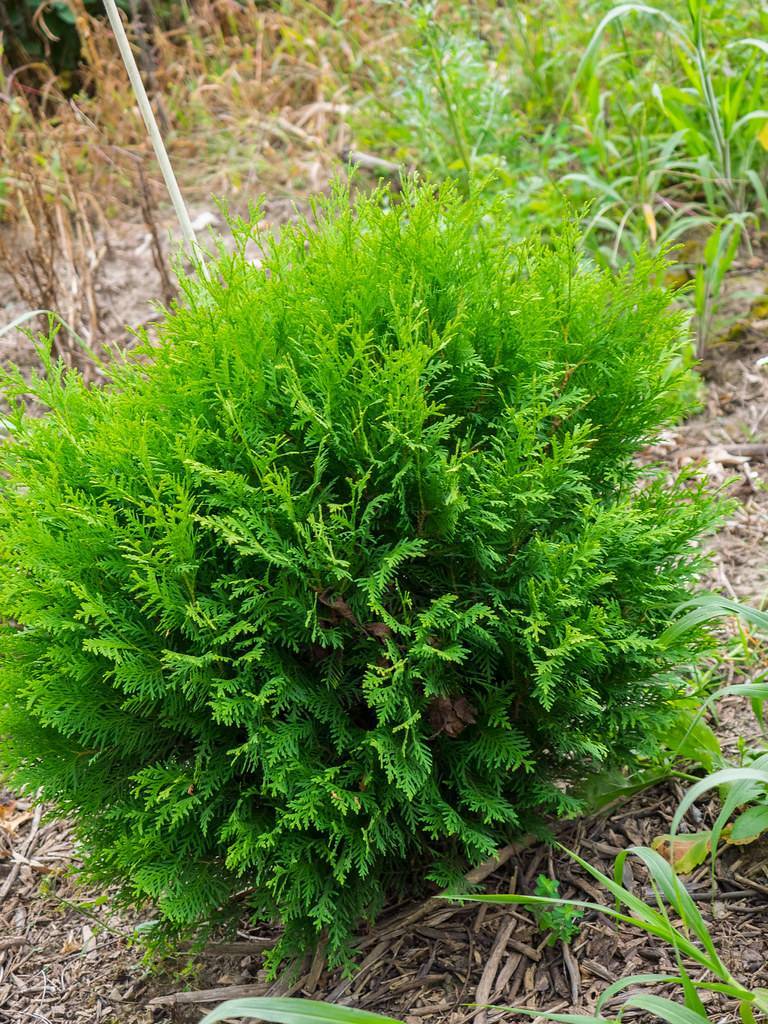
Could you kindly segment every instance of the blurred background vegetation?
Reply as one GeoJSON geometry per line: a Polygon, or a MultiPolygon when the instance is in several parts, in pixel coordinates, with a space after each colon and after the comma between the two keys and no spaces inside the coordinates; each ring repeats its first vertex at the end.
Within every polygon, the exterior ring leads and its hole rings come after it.
{"type": "MultiPolygon", "coordinates": [[[[666,0],[662,7],[602,0],[473,0],[357,0],[121,0],[144,75],[186,189],[194,198],[251,196],[261,191],[290,196],[320,190],[350,157],[364,168],[363,175],[396,177],[401,166],[437,180],[453,176],[467,189],[503,190],[509,197],[509,231],[515,237],[551,228],[569,208],[583,211],[587,244],[599,263],[617,267],[637,248],[678,246],[674,282],[685,286],[695,323],[698,355],[713,335],[729,327],[721,313],[723,281],[734,259],[759,261],[768,210],[766,175],[768,167],[768,8],[735,0],[666,0]]],[[[0,176],[0,217],[42,224],[41,202],[85,205],[92,221],[136,211],[138,194],[162,195],[151,171],[148,185],[136,185],[146,143],[98,0],[8,0],[0,5],[3,48],[0,125],[5,140],[0,176]]]]}

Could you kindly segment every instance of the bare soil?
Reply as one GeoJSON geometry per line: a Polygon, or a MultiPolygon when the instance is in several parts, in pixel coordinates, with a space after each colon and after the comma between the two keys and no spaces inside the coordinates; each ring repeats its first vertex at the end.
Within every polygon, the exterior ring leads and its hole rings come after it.
{"type": "MultiPolygon", "coordinates": [[[[573,945],[550,944],[526,910],[474,904],[454,905],[437,900],[391,910],[361,942],[360,968],[350,979],[326,970],[321,956],[300,966],[298,976],[270,983],[262,967],[262,951],[271,939],[270,929],[243,924],[234,945],[212,948],[182,977],[183,960],[147,969],[134,936],[151,914],[116,914],[110,893],[85,891],[77,882],[77,858],[66,822],[45,819],[30,801],[0,794],[0,1021],[81,1024],[198,1021],[205,1010],[231,995],[284,994],[305,995],[387,1013],[412,1024],[425,1020],[455,1024],[496,1019],[501,1013],[472,1007],[479,1002],[589,1012],[605,985],[628,973],[674,970],[670,952],[644,935],[616,928],[600,914],[588,914],[573,945]]],[[[727,340],[710,348],[702,367],[705,384],[704,411],[668,433],[649,455],[666,461],[672,471],[690,461],[703,462],[713,481],[741,499],[740,508],[713,542],[715,554],[714,582],[729,595],[760,602],[768,589],[768,372],[758,361],[768,355],[768,320],[762,310],[768,276],[760,260],[738,266],[731,282],[733,321],[727,340]]],[[[718,861],[716,894],[712,899],[706,865],[686,879],[733,974],[754,985],[768,985],[768,843],[726,850],[718,861]]],[[[557,826],[556,838],[609,874],[616,854],[632,844],[646,845],[668,829],[682,792],[678,783],[668,781],[601,815],[557,826]]],[[[122,325],[149,322],[155,314],[147,297],[159,293],[159,280],[148,267],[147,240],[134,225],[115,225],[98,294],[101,308],[109,311],[102,326],[118,343],[129,342],[122,325]]],[[[539,872],[560,879],[563,894],[606,902],[591,880],[566,855],[541,842],[519,850],[483,881],[487,892],[531,892],[539,872]]],[[[759,740],[759,729],[740,703],[730,699],[720,708],[717,728],[726,749],[734,750],[740,735],[759,740]]],[[[31,368],[36,360],[30,341],[18,332],[0,337],[0,358],[31,368]]],[[[6,279],[0,281],[0,327],[23,311],[6,279]]],[[[715,804],[694,809],[684,827],[694,830],[711,821],[715,804]]],[[[647,882],[639,868],[624,881],[647,896],[647,882]]],[[[287,204],[279,204],[268,213],[278,222],[290,212],[287,204]]]]}

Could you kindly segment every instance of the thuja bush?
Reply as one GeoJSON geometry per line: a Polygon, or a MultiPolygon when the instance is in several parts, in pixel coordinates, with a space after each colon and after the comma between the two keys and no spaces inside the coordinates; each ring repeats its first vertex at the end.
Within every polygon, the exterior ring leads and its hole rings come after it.
{"type": "Polygon", "coordinates": [[[673,481],[635,456],[680,409],[681,377],[672,369],[684,327],[661,286],[660,262],[644,254],[618,278],[583,264],[573,228],[550,245],[506,243],[501,200],[490,206],[411,186],[396,202],[381,193],[352,203],[343,190],[274,240],[239,221],[233,224],[236,252],[222,250],[207,275],[183,281],[184,302],[165,315],[157,338],[112,365],[99,387],[51,362],[32,382],[8,373],[9,439],[0,452],[1,761],[10,778],[75,818],[89,875],[118,883],[125,899],[155,902],[160,919],[181,930],[243,909],[285,925],[278,959],[323,936],[333,957],[345,956],[353,929],[391,896],[430,880],[442,885],[535,822],[574,811],[574,784],[602,765],[627,763],[653,749],[691,664],[710,644],[702,626],[672,639],[661,634],[703,567],[696,540],[718,518],[717,506],[694,478],[673,481]]]}

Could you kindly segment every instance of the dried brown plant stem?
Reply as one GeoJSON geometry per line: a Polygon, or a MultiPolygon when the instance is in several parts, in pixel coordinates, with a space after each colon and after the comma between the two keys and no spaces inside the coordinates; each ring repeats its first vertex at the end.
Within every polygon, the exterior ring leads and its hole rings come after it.
{"type": "Polygon", "coordinates": [[[153,261],[160,279],[162,296],[166,306],[177,296],[177,290],[172,280],[160,238],[155,213],[155,207],[151,191],[143,168],[139,162],[137,166],[141,191],[139,197],[143,219],[149,234],[153,261]]]}

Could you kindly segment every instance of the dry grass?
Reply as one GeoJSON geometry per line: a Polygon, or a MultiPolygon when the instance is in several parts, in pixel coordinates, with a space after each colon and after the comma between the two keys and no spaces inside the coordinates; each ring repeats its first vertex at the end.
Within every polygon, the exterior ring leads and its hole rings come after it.
{"type": "MultiPolygon", "coordinates": [[[[309,3],[283,4],[281,10],[266,10],[252,1],[242,5],[231,0],[200,0],[185,24],[168,32],[134,25],[134,41],[173,157],[185,187],[193,196],[265,186],[304,189],[335,160],[350,140],[346,119],[358,90],[372,79],[371,68],[383,59],[398,31],[390,8],[371,2],[347,2],[336,19],[309,3]]],[[[16,74],[0,78],[0,130],[5,138],[1,173],[6,178],[2,212],[7,220],[15,219],[17,195],[29,184],[19,170],[33,162],[46,172],[48,180],[39,182],[47,195],[60,191],[59,167],[109,214],[124,205],[134,212],[135,167],[126,154],[149,156],[145,132],[138,113],[127,94],[128,84],[107,25],[86,15],[81,0],[69,0],[77,12],[85,62],[85,89],[76,99],[63,96],[54,79],[32,88],[16,74]]]]}
{"type": "MultiPolygon", "coordinates": [[[[75,189],[66,170],[62,177],[62,192],[53,201],[45,195],[33,165],[32,169],[22,172],[16,192],[18,202],[17,213],[22,219],[16,226],[12,242],[0,233],[0,264],[10,277],[19,295],[29,307],[56,312],[81,335],[89,346],[99,341],[101,316],[94,288],[94,279],[105,252],[105,245],[96,241],[92,224],[91,211],[75,189]]],[[[79,361],[80,352],[72,335],[65,332],[56,335],[53,346],[68,365],[79,361]]]]}
{"type": "MultiPolygon", "coordinates": [[[[346,1],[331,15],[309,2],[283,3],[278,10],[232,0],[200,0],[182,26],[164,33],[158,26],[133,25],[133,39],[183,191],[192,204],[209,203],[211,194],[247,201],[264,191],[288,195],[319,191],[342,165],[340,157],[351,142],[347,118],[360,92],[376,78],[376,66],[393,47],[398,31],[392,8],[375,3],[346,1]]],[[[165,301],[173,294],[154,211],[164,194],[137,108],[129,97],[127,80],[108,26],[87,14],[80,0],[70,0],[77,15],[84,60],[84,89],[75,97],[66,97],[53,77],[32,86],[29,74],[0,74],[0,263],[27,306],[58,310],[93,346],[101,342],[101,313],[92,283],[109,248],[111,227],[122,222],[144,222],[152,239],[151,255],[159,272],[165,301]]],[[[62,340],[62,355],[72,360],[70,345],[62,340]]]]}

